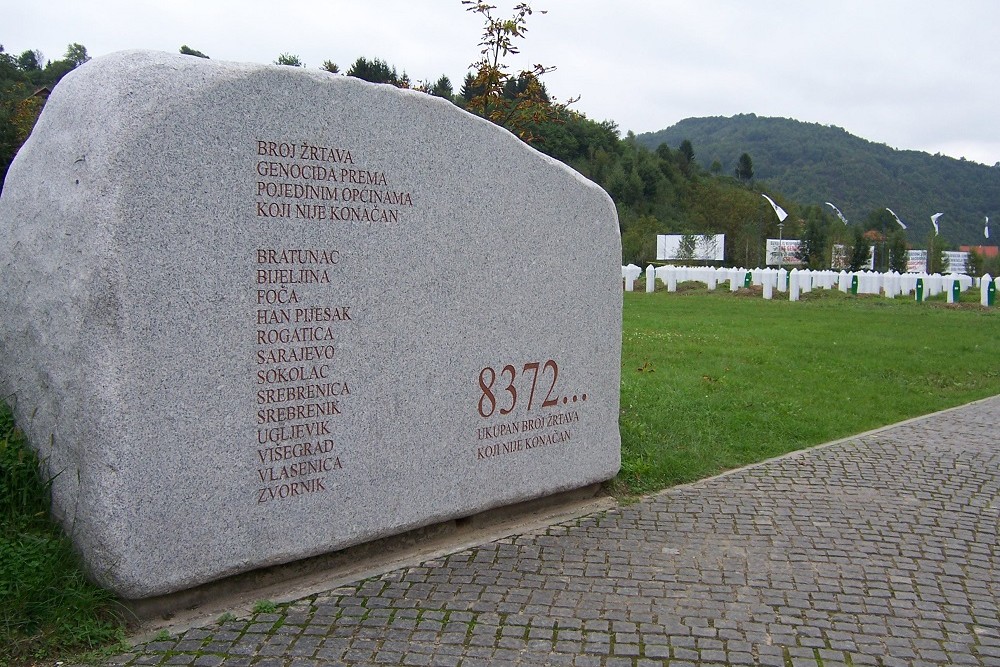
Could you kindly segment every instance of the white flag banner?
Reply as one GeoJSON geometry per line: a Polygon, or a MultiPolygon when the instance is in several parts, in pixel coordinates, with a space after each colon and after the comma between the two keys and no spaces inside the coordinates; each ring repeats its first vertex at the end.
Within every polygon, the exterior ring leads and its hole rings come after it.
{"type": "Polygon", "coordinates": [[[893,216],[896,221],[904,230],[908,228],[907,227],[900,219],[890,208],[886,207],[885,211],[886,209],[893,216]]]}
{"type": "Polygon", "coordinates": [[[771,205],[780,222],[784,221],[788,214],[778,205],[769,197],[765,194],[761,194],[771,205]]]}
{"type": "Polygon", "coordinates": [[[931,220],[935,231],[935,235],[939,235],[939,227],[938,220],[944,213],[937,213],[931,216],[931,220]]]}
{"type": "Polygon", "coordinates": [[[848,224],[848,220],[846,218],[842,213],[833,203],[829,202],[824,202],[833,209],[838,217],[845,225],[848,224]]]}
{"type": "Polygon", "coordinates": [[[987,215],[985,218],[984,236],[988,239],[990,238],[988,223],[989,225],[989,219],[987,215]]]}

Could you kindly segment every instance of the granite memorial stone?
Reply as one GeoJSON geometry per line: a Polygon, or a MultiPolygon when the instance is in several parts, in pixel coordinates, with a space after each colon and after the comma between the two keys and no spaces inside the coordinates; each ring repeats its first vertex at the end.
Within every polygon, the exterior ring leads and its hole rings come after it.
{"type": "Polygon", "coordinates": [[[152,52],[124,52],[92,60],[71,73],[54,89],[34,131],[10,169],[0,201],[0,378],[5,399],[53,474],[54,515],[66,525],[95,580],[129,599],[167,594],[243,571],[317,555],[437,522],[607,480],[620,468],[618,420],[621,322],[620,240],[613,202],[602,189],[503,130],[437,97],[338,75],[289,67],[227,63],[152,52]]]}

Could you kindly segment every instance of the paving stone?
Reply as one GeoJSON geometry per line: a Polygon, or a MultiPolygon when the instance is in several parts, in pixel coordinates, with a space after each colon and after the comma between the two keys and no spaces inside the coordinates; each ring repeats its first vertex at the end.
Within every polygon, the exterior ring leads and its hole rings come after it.
{"type": "Polygon", "coordinates": [[[655,659],[668,659],[671,655],[670,645],[653,643],[647,643],[644,648],[644,653],[645,657],[655,659]]]}
{"type": "Polygon", "coordinates": [[[670,665],[819,665],[882,666],[921,664],[1000,665],[1000,613],[994,593],[1000,589],[1000,566],[995,557],[996,529],[979,516],[1000,494],[1000,457],[992,430],[1000,420],[999,398],[650,496],[633,506],[470,549],[429,564],[418,564],[302,601],[311,616],[295,608],[282,609],[272,618],[218,624],[133,648],[113,663],[130,666],[160,664],[178,646],[200,646],[228,666],[260,664],[283,646],[286,666],[317,646],[312,661],[341,664],[475,664],[670,665]],[[494,601],[467,608],[460,595],[472,587],[492,600],[523,599],[510,610],[494,601]],[[283,634],[241,633],[282,624],[299,635],[283,634]],[[364,614],[375,623],[356,623],[364,614]]]}

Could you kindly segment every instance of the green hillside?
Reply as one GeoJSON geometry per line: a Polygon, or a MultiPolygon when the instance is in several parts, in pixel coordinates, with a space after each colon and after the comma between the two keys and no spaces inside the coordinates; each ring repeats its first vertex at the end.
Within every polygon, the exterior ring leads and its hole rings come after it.
{"type": "Polygon", "coordinates": [[[639,143],[653,150],[662,143],[674,148],[687,139],[693,144],[696,163],[709,170],[715,162],[723,174],[732,174],[742,153],[752,156],[755,179],[803,205],[835,203],[849,220],[861,222],[875,211],[890,207],[907,224],[909,241],[920,244],[932,230],[930,215],[942,211],[941,234],[954,244],[992,244],[1000,230],[998,223],[991,232],[995,237],[990,242],[983,237],[984,215],[1000,223],[1000,165],[990,167],[972,162],[910,150],[899,150],[851,135],[840,127],[746,114],[732,117],[689,118],[661,131],[636,136],[639,143]]]}

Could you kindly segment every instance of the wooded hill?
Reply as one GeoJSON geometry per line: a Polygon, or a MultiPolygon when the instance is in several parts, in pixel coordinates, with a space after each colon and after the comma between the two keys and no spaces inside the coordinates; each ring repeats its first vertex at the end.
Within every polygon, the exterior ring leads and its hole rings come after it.
{"type": "Polygon", "coordinates": [[[652,150],[664,142],[675,149],[684,140],[690,141],[695,151],[694,160],[705,170],[732,175],[742,153],[752,156],[755,181],[803,205],[834,203],[851,222],[862,222],[875,211],[890,207],[908,226],[908,241],[920,246],[932,230],[930,216],[941,211],[940,231],[951,243],[976,245],[996,243],[983,237],[985,215],[996,221],[990,235],[1000,234],[1000,163],[991,167],[963,160],[911,150],[899,150],[857,137],[838,127],[748,114],[731,117],[689,118],[661,131],[637,135],[637,142],[652,150]]]}

